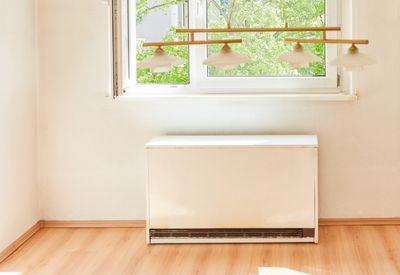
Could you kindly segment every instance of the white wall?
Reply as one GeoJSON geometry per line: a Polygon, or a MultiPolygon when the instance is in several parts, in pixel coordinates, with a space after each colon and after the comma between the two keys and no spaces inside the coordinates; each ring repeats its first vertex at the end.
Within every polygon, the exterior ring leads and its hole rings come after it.
{"type": "Polygon", "coordinates": [[[36,184],[36,84],[35,79],[36,69],[35,12],[34,0],[0,0],[0,128],[0,251],[21,235],[39,219],[36,184]]]}
{"type": "Polygon", "coordinates": [[[358,37],[371,39],[371,46],[366,49],[379,60],[377,65],[359,74],[354,84],[361,89],[360,100],[356,102],[282,102],[259,100],[234,101],[230,100],[181,99],[140,102],[126,99],[113,100],[104,96],[108,88],[109,77],[108,50],[108,10],[99,0],[39,0],[40,78],[40,166],[39,173],[43,214],[45,219],[145,219],[145,162],[144,143],[153,136],[163,134],[226,134],[317,134],[320,139],[320,212],[322,217],[381,217],[400,216],[400,41],[400,37],[395,35],[396,30],[384,31],[387,27],[400,25],[400,2],[396,0],[383,0],[377,5],[375,0],[354,0],[354,27],[358,37]]]}

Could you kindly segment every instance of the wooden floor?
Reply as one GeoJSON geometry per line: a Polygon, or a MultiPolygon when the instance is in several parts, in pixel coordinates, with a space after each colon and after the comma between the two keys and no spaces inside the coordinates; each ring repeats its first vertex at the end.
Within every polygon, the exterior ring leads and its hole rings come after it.
{"type": "Polygon", "coordinates": [[[157,274],[183,274],[187,275],[198,274],[218,275],[223,274],[257,274],[258,267],[284,267],[311,274],[363,274],[383,275],[400,274],[400,226],[328,226],[320,228],[320,244],[248,244],[230,245],[226,244],[218,245],[145,245],[145,229],[42,229],[5,261],[0,266],[0,272],[22,272],[22,274],[97,274],[142,274],[146,275],[157,274]]]}

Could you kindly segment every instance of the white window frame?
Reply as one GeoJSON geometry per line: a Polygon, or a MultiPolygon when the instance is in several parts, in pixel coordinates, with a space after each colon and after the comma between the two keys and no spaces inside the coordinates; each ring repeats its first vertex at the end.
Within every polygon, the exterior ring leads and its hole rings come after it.
{"type": "MultiPolygon", "coordinates": [[[[114,60],[118,60],[120,64],[114,64],[114,78],[120,79],[120,89],[128,95],[147,95],[206,94],[297,94],[325,94],[341,93],[338,78],[339,73],[336,67],[328,66],[329,62],[337,56],[340,47],[334,44],[326,44],[326,77],[207,77],[207,67],[201,64],[206,57],[207,45],[195,45],[189,46],[189,84],[136,84],[136,6],[134,0],[114,0],[120,3],[120,43],[117,53],[114,48],[114,60]]],[[[194,28],[206,28],[206,0],[190,0],[188,10],[196,11],[189,15],[189,27],[194,28]]],[[[340,26],[340,0],[326,0],[326,9],[325,13],[327,26],[340,26]]],[[[327,32],[328,38],[341,38],[336,32],[327,32]]],[[[199,40],[206,38],[206,34],[198,33],[195,38],[199,40]]],[[[118,9],[118,4],[112,7],[118,9]]],[[[117,90],[114,94],[120,95],[117,90]]],[[[113,15],[117,11],[113,9],[113,15]]]]}

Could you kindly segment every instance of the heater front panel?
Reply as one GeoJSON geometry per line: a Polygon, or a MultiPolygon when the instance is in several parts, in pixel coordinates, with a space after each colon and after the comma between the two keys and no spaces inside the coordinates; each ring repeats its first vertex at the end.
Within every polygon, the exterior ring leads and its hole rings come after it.
{"type": "Polygon", "coordinates": [[[315,191],[317,164],[317,149],[308,147],[300,148],[291,147],[285,148],[263,148],[148,148],[148,227],[152,229],[251,228],[315,228],[315,191]]]}

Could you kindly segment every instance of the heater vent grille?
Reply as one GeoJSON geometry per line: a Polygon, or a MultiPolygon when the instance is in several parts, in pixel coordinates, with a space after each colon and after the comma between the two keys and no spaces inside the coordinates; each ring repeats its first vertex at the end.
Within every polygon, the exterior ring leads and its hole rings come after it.
{"type": "Polygon", "coordinates": [[[173,239],[180,238],[220,238],[218,239],[225,238],[293,238],[299,238],[314,237],[314,228],[300,229],[295,229],[291,228],[289,229],[150,229],[150,238],[169,238],[173,239]]]}

